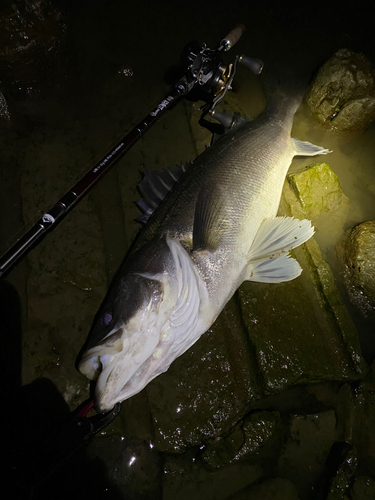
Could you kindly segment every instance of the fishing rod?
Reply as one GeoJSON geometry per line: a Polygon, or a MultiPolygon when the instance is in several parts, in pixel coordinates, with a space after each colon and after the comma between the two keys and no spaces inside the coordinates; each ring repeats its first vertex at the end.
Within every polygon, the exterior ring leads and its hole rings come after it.
{"type": "Polygon", "coordinates": [[[187,65],[187,69],[171,90],[147,116],[126,135],[102,158],[50,209],[0,258],[0,277],[4,277],[19,261],[25,255],[40,242],[47,232],[51,231],[68,213],[117,162],[131,149],[144,133],[167,111],[173,107],[182,97],[187,95],[194,87],[198,87],[205,91],[214,95],[211,105],[207,112],[226,127],[228,118],[213,109],[221,101],[227,91],[231,89],[231,85],[236,69],[237,61],[248,67],[254,74],[259,74],[263,66],[262,62],[258,59],[238,55],[234,64],[224,66],[220,53],[227,51],[235,45],[245,30],[244,25],[239,25],[223,38],[216,50],[212,50],[194,41],[186,45],[181,57],[187,65]]]}

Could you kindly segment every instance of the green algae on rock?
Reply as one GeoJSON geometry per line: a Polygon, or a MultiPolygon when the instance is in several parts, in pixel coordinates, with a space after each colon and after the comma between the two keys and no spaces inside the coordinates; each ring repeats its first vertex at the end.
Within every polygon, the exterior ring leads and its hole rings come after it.
{"type": "Polygon", "coordinates": [[[346,215],[350,202],[348,198],[343,193],[337,176],[327,163],[316,163],[307,166],[304,169],[289,175],[287,178],[297,197],[306,217],[312,219],[328,212],[330,217],[332,216],[332,211],[340,210],[344,210],[346,215]]]}

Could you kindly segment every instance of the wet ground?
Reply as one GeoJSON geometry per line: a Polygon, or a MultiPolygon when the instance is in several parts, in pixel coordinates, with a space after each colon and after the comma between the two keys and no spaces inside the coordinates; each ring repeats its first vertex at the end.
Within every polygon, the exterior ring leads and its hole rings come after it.
{"type": "MultiPolygon", "coordinates": [[[[358,2],[352,10],[324,4],[303,8],[297,3],[268,2],[254,6],[246,2],[217,2],[213,5],[177,1],[157,7],[151,2],[132,4],[125,2],[84,2],[79,9],[67,0],[55,3],[66,16],[68,26],[66,62],[57,86],[55,75],[51,75],[51,85],[39,93],[37,81],[27,90],[0,88],[7,97],[11,120],[1,122],[1,253],[49,208],[127,131],[153,108],[169,89],[178,68],[180,53],[187,42],[196,39],[212,47],[239,21],[247,26],[246,35],[228,55],[228,60],[238,52],[270,61],[281,61],[312,73],[338,49],[343,47],[362,52],[375,63],[374,44],[366,2],[358,2]]],[[[139,169],[161,168],[191,160],[198,154],[189,124],[192,103],[187,101],[180,104],[161,119],[51,234],[1,282],[2,356],[6,375],[3,379],[2,392],[6,420],[4,430],[11,429],[6,440],[15,498],[20,498],[50,470],[49,457],[53,456],[53,438],[70,411],[90,395],[88,384],[74,369],[75,359],[88,333],[90,325],[109,283],[139,228],[133,219],[139,215],[133,203],[138,197],[136,186],[140,178],[139,169]]],[[[146,394],[140,393],[133,409],[130,401],[119,423],[86,449],[78,451],[32,498],[46,498],[53,488],[72,498],[160,498],[162,474],[170,476],[163,494],[166,499],[200,493],[202,498],[227,498],[232,492],[230,485],[237,482],[238,490],[262,476],[256,465],[244,471],[238,466],[213,478],[194,464],[195,452],[176,460],[152,451],[152,428],[146,394]],[[196,477],[197,489],[180,478],[187,465],[191,468],[184,477],[196,477]],[[146,485],[144,491],[139,491],[140,477],[146,485]],[[139,439],[134,438],[136,427],[139,439]]],[[[344,135],[322,128],[303,105],[297,113],[293,135],[334,150],[328,159],[352,205],[345,225],[332,231],[322,226],[317,238],[346,302],[334,249],[335,243],[346,228],[363,221],[375,219],[375,126],[359,135],[344,135]]],[[[265,104],[256,79],[240,67],[233,89],[243,110],[254,118],[265,104]]],[[[348,305],[359,334],[364,358],[371,364],[375,355],[373,324],[365,320],[348,305]]],[[[329,428],[335,424],[328,413],[321,424],[329,428]]],[[[287,411],[296,409],[292,401],[287,411]]]]}

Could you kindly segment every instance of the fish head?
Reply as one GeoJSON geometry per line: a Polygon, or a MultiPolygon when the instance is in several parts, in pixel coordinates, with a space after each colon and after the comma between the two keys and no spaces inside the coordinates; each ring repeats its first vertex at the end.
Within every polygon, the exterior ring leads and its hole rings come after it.
{"type": "Polygon", "coordinates": [[[134,374],[151,358],[160,341],[161,334],[165,328],[178,296],[174,259],[165,240],[159,239],[153,244],[148,244],[138,252],[138,256],[120,272],[111,286],[110,291],[99,310],[88,338],[85,348],[78,365],[79,371],[91,380],[96,381],[95,394],[95,405],[97,410],[103,412],[111,410],[115,404],[140,391],[149,382],[143,378],[134,382],[134,374]]]}

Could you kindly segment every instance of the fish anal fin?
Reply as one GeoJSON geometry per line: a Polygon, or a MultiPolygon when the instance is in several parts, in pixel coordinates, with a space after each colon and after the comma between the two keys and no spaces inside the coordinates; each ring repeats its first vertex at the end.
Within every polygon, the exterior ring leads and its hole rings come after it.
{"type": "Polygon", "coordinates": [[[263,260],[249,267],[249,274],[247,278],[248,281],[252,281],[268,283],[278,283],[293,280],[301,274],[302,268],[296,260],[288,255],[284,254],[274,259],[263,260]]]}
{"type": "Polygon", "coordinates": [[[295,155],[306,156],[314,156],[322,154],[327,154],[332,152],[332,151],[319,146],[313,144],[307,141],[302,141],[298,139],[294,138],[293,137],[294,146],[296,151],[295,155]]]}
{"type": "Polygon", "coordinates": [[[289,257],[289,251],[308,240],[314,233],[314,229],[309,220],[300,220],[289,217],[276,217],[264,220],[259,228],[249,252],[247,275],[245,279],[254,281],[267,282],[275,282],[288,281],[298,276],[302,271],[297,261],[289,257]]]}

